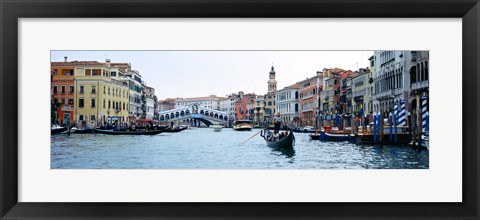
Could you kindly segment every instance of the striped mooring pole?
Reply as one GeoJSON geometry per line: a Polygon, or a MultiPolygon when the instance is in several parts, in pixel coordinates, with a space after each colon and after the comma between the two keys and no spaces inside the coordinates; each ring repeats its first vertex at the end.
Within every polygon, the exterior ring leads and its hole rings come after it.
{"type": "Polygon", "coordinates": [[[400,107],[398,117],[398,125],[402,126],[406,126],[406,114],[405,105],[405,101],[400,101],[400,107]]]}
{"type": "Polygon", "coordinates": [[[377,115],[375,111],[373,114],[373,124],[374,122],[373,131],[373,135],[374,143],[378,142],[377,141],[377,135],[376,137],[377,131],[377,115]]]}
{"type": "Polygon", "coordinates": [[[391,112],[389,114],[389,139],[391,142],[393,138],[391,137],[393,136],[392,133],[394,132],[392,132],[393,116],[391,112]]]}
{"type": "Polygon", "coordinates": [[[427,105],[428,105],[427,101],[427,97],[426,96],[422,96],[421,98],[422,116],[422,132],[424,132],[428,131],[428,118],[427,105]]]}

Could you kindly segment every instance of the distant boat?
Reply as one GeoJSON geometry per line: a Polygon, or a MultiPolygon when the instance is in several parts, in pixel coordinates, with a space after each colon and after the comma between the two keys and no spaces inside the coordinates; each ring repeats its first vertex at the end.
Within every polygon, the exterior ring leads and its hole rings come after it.
{"type": "Polygon", "coordinates": [[[289,150],[293,149],[293,147],[295,139],[293,132],[291,130],[287,131],[288,133],[289,134],[285,137],[284,137],[277,141],[272,141],[268,140],[268,137],[273,134],[272,133],[271,131],[265,129],[264,132],[262,132],[261,136],[264,138],[268,146],[272,148],[280,149],[284,149],[289,150]]]}
{"type": "Polygon", "coordinates": [[[175,133],[180,132],[187,129],[189,127],[187,126],[184,126],[176,128],[165,129],[164,132],[169,133],[175,133]]]}
{"type": "Polygon", "coordinates": [[[236,120],[238,121],[234,121],[234,124],[233,129],[237,131],[251,131],[253,127],[252,122],[249,120],[236,120]]]}
{"type": "Polygon", "coordinates": [[[220,132],[222,130],[223,126],[221,125],[217,124],[215,125],[211,125],[210,128],[212,128],[214,132],[220,132]]]}
{"type": "Polygon", "coordinates": [[[69,129],[66,127],[62,127],[58,125],[52,125],[51,128],[51,134],[58,134],[66,131],[69,129]]]}
{"type": "Polygon", "coordinates": [[[165,131],[167,129],[155,130],[119,130],[109,129],[109,130],[93,128],[93,131],[96,133],[104,134],[117,135],[154,135],[159,134],[165,131]]]}

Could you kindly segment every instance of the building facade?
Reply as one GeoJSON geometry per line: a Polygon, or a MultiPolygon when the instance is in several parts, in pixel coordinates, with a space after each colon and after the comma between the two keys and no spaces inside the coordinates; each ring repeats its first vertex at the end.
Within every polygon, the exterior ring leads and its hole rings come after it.
{"type": "Polygon", "coordinates": [[[319,99],[319,94],[322,82],[321,81],[321,73],[316,73],[318,75],[296,83],[299,85],[299,102],[301,109],[300,114],[301,126],[313,126],[315,123],[316,116],[319,109],[318,107],[319,99]]]}
{"type": "Polygon", "coordinates": [[[75,120],[74,109],[74,93],[75,89],[74,76],[74,66],[72,62],[67,62],[67,57],[65,57],[65,62],[51,62],[51,78],[52,88],[51,86],[52,102],[53,107],[52,110],[53,118],[52,123],[56,124],[67,125],[71,124],[75,120]]]}
{"type": "Polygon", "coordinates": [[[79,123],[97,126],[109,122],[117,122],[122,123],[127,121],[128,113],[127,109],[128,101],[128,87],[123,82],[111,78],[110,73],[110,68],[107,64],[94,61],[90,62],[74,62],[75,69],[74,73],[75,77],[75,83],[74,102],[77,103],[74,107],[75,120],[79,123]]]}
{"type": "Polygon", "coordinates": [[[411,64],[412,60],[412,53],[409,51],[374,51],[374,63],[375,73],[373,81],[374,85],[373,103],[375,112],[382,112],[386,117],[389,112],[393,112],[394,102],[404,101],[408,100],[410,90],[408,68],[411,64]]]}
{"type": "Polygon", "coordinates": [[[175,108],[178,108],[186,106],[190,106],[195,104],[201,106],[199,107],[207,108],[220,111],[220,103],[226,98],[220,97],[213,95],[206,97],[202,97],[182,98],[178,98],[174,100],[175,108]]]}
{"type": "Polygon", "coordinates": [[[275,111],[280,114],[280,116],[285,123],[289,126],[296,127],[300,122],[300,108],[299,97],[300,99],[299,90],[299,84],[294,84],[277,91],[275,106],[275,111]]]}

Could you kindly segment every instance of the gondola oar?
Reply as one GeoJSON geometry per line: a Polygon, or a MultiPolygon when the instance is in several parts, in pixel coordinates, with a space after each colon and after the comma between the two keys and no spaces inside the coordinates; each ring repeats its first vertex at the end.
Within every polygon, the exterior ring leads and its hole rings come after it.
{"type": "Polygon", "coordinates": [[[261,130],[255,134],[245,141],[240,144],[243,144],[245,143],[260,133],[262,130],[261,130]]]}

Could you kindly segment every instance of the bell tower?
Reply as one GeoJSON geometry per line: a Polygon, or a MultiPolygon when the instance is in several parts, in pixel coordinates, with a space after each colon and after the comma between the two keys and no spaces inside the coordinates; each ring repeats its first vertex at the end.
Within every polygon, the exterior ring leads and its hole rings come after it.
{"type": "Polygon", "coordinates": [[[275,73],[274,68],[272,64],[271,71],[269,73],[268,88],[268,92],[269,94],[274,93],[276,92],[277,88],[277,80],[276,82],[275,77],[276,71],[275,73]]]}

